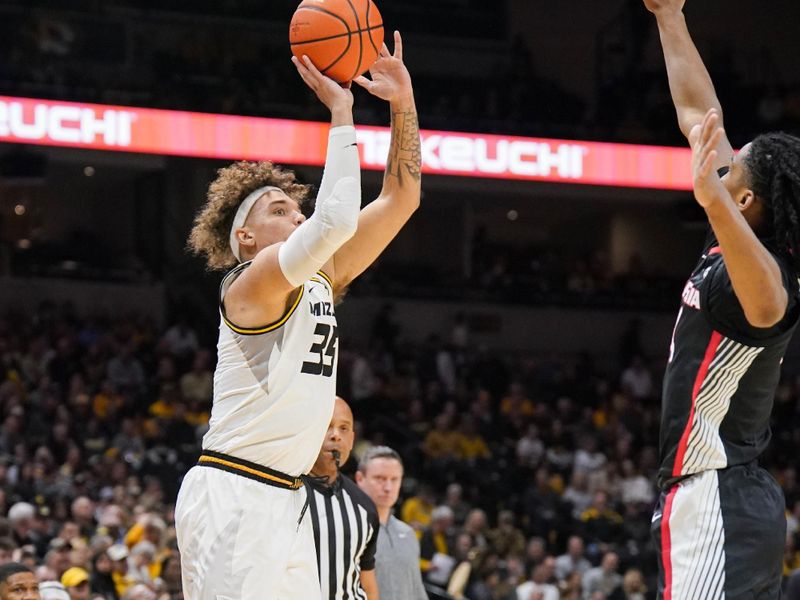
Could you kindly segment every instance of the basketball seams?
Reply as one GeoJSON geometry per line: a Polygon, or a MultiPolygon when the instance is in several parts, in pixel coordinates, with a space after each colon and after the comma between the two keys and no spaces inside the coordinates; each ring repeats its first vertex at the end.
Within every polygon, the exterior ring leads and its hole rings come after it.
{"type": "MultiPolygon", "coordinates": [[[[374,27],[370,26],[370,11],[373,6],[372,0],[367,0],[367,7],[365,17],[366,24],[367,26],[366,30],[368,35],[368,38],[375,52],[379,55],[380,51],[372,37],[372,28],[383,28],[382,22],[380,25],[374,27]]],[[[359,35],[362,35],[362,32],[359,32],[359,35]]]]}
{"type": "Polygon", "coordinates": [[[361,28],[361,24],[358,11],[357,10],[353,4],[352,0],[346,0],[352,11],[355,19],[356,25],[356,27],[359,31],[361,28]]]}
{"type": "MultiPolygon", "coordinates": [[[[323,68],[317,67],[320,72],[327,75],[326,72],[333,68],[347,53],[352,45],[350,40],[348,37],[347,43],[337,56],[323,68]]],[[[315,44],[319,42],[318,40],[307,42],[298,42],[292,46],[293,52],[297,52],[299,54],[304,54],[303,49],[303,45],[315,44]]],[[[337,39],[345,36],[338,36],[332,39],[337,39]]],[[[323,40],[327,42],[331,40],[323,40]]]]}
{"type": "MultiPolygon", "coordinates": [[[[372,0],[328,0],[328,7],[306,5],[305,1],[296,9],[295,16],[305,10],[314,12],[300,17],[301,23],[295,24],[294,16],[289,40],[293,55],[298,56],[308,53],[321,72],[341,82],[351,81],[366,69],[366,60],[374,61],[379,55],[378,40],[382,38],[384,24],[380,14],[372,0]],[[293,39],[309,35],[323,36],[306,39],[293,39]],[[354,36],[358,37],[358,47],[354,47],[354,36]],[[373,34],[373,30],[382,30],[377,34],[373,34]],[[347,36],[346,44],[342,39],[347,36]],[[374,18],[376,23],[370,21],[374,18]]],[[[318,0],[323,4],[327,0],[318,0]]]]}
{"type": "MultiPolygon", "coordinates": [[[[330,69],[343,57],[346,55],[349,50],[352,43],[352,38],[349,26],[345,20],[335,13],[321,7],[311,6],[302,6],[298,8],[298,11],[302,9],[323,13],[333,17],[342,23],[347,31],[348,32],[336,37],[342,37],[347,34],[348,39],[347,44],[342,52],[329,64],[325,67],[319,69],[321,73],[325,74],[330,69]]],[[[302,42],[298,42],[292,45],[299,45],[303,43],[310,43],[317,40],[309,40],[302,42]]]]}
{"type": "MultiPolygon", "coordinates": [[[[358,38],[358,50],[359,54],[354,74],[348,79],[351,80],[358,76],[361,71],[361,64],[363,60],[363,42],[361,30],[361,24],[358,12],[353,4],[352,0],[346,0],[348,4],[353,12],[356,22],[356,27],[359,32],[357,36],[358,38]]],[[[367,0],[368,7],[372,0],[367,0]]],[[[369,23],[367,20],[366,24],[368,27],[369,23]]]]}
{"type": "MultiPolygon", "coordinates": [[[[344,33],[329,36],[318,38],[309,39],[307,40],[290,42],[290,46],[295,46],[329,40],[347,36],[352,34],[348,32],[344,33]]],[[[374,30],[381,29],[384,25],[381,23],[370,27],[367,29],[361,29],[352,33],[368,33],[371,37],[371,32],[374,30]]]]}
{"type": "Polygon", "coordinates": [[[348,35],[347,45],[345,47],[343,51],[338,55],[334,61],[324,68],[319,70],[324,74],[329,70],[335,66],[348,52],[352,44],[352,36],[348,35]]]}

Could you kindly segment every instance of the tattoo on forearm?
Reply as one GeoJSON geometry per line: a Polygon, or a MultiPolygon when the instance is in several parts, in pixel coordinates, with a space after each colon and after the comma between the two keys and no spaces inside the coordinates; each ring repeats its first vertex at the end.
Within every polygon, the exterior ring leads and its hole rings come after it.
{"type": "Polygon", "coordinates": [[[411,177],[414,181],[419,181],[421,177],[421,147],[418,120],[416,112],[398,112],[392,113],[392,138],[385,174],[385,179],[389,177],[396,177],[402,185],[404,174],[411,177]]]}

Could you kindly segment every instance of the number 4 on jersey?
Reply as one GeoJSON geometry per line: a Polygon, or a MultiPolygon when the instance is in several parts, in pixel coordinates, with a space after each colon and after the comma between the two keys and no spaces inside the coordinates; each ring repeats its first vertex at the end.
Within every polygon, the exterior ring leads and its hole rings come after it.
{"type": "Polygon", "coordinates": [[[315,361],[307,361],[302,364],[301,372],[303,373],[328,377],[332,376],[336,352],[336,346],[338,338],[338,328],[324,323],[317,323],[314,334],[323,337],[321,341],[312,345],[309,351],[312,355],[315,355],[315,361]]]}

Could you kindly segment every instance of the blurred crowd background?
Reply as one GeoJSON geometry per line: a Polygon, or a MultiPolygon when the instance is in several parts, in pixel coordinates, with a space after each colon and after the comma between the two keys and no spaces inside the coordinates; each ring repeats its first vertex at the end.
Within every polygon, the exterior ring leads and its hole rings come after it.
{"type": "MultiPolygon", "coordinates": [[[[662,365],[643,355],[635,328],[620,338],[612,369],[600,369],[588,355],[561,357],[483,352],[470,345],[470,327],[457,319],[419,345],[408,341],[388,306],[370,324],[370,345],[343,350],[339,373],[341,393],[351,401],[357,422],[354,459],[343,469],[351,474],[358,457],[372,444],[387,444],[400,451],[407,473],[397,515],[415,528],[421,539],[423,574],[433,593],[446,587],[453,568],[465,560],[472,566],[466,597],[476,600],[503,599],[558,598],[648,598],[655,588],[656,563],[649,525],[657,492],[652,479],[658,460],[659,387],[662,365]]],[[[57,579],[74,566],[87,571],[91,598],[180,598],[180,557],[175,544],[173,509],[180,478],[196,460],[211,408],[213,353],[193,324],[179,321],[162,330],[145,316],[78,315],[72,307],[44,303],[32,312],[8,312],[0,321],[0,484],[0,559],[29,563],[42,580],[57,579]]],[[[762,461],[785,489],[789,527],[785,558],[785,575],[800,567],[800,486],[797,480],[796,449],[800,443],[800,378],[786,378],[779,388],[774,415],[774,440],[762,461]]]]}

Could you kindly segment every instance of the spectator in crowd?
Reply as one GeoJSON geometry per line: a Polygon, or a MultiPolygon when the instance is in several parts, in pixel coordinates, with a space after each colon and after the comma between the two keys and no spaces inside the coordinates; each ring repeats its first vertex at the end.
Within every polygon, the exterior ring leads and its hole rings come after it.
{"type": "Polygon", "coordinates": [[[547,548],[547,544],[544,538],[536,536],[529,539],[526,547],[524,559],[527,572],[529,572],[534,567],[543,564],[548,556],[547,548]]]}
{"type": "Polygon", "coordinates": [[[621,378],[621,388],[635,400],[640,401],[647,399],[651,396],[653,387],[651,375],[645,364],[643,357],[639,355],[633,357],[631,364],[623,371],[621,378]]]}
{"type": "Polygon", "coordinates": [[[113,421],[122,411],[125,405],[125,398],[117,392],[117,385],[109,378],[103,380],[99,390],[94,396],[92,400],[92,409],[96,417],[103,421],[113,421]]]}
{"type": "Polygon", "coordinates": [[[539,598],[542,600],[559,600],[560,594],[557,587],[547,582],[548,578],[548,568],[543,564],[534,567],[531,571],[529,579],[516,588],[517,600],[527,600],[531,598],[539,598]]]}
{"type": "Polygon", "coordinates": [[[436,561],[436,555],[450,557],[450,530],[454,522],[453,512],[447,505],[441,505],[432,510],[430,524],[424,528],[420,540],[420,565],[423,576],[428,578],[432,576],[441,584],[441,579],[437,571],[442,563],[436,561]]]}
{"type": "Polygon", "coordinates": [[[655,497],[653,485],[640,471],[633,460],[625,459],[622,464],[623,479],[622,480],[621,499],[624,504],[639,503],[646,505],[651,505],[654,501],[655,497]]]}
{"type": "Polygon", "coordinates": [[[502,559],[511,556],[522,556],[525,550],[526,541],[524,536],[520,530],[515,527],[515,516],[512,510],[504,510],[499,513],[497,520],[497,527],[488,533],[488,537],[492,550],[502,559]]]}
{"type": "Polygon", "coordinates": [[[471,473],[475,470],[482,470],[486,462],[491,456],[491,452],[482,434],[478,431],[475,419],[470,415],[464,415],[461,419],[458,434],[457,456],[461,461],[465,462],[466,472],[462,467],[461,471],[467,474],[471,473]]]}
{"type": "Polygon", "coordinates": [[[19,502],[10,507],[8,514],[8,521],[12,531],[14,540],[18,546],[23,546],[27,544],[40,545],[40,539],[33,527],[34,521],[36,517],[36,511],[32,504],[25,502],[19,502]]]}
{"type": "Polygon", "coordinates": [[[180,555],[176,552],[172,552],[166,556],[162,564],[161,580],[164,588],[170,599],[180,600],[182,597],[182,588],[180,555]]]}
{"type": "Polygon", "coordinates": [[[134,348],[130,342],[122,345],[118,355],[112,358],[108,364],[108,378],[116,390],[123,395],[129,394],[137,396],[144,391],[146,381],[143,367],[140,361],[136,358],[134,348]]]}
{"type": "Polygon", "coordinates": [[[112,562],[106,550],[104,549],[97,552],[92,560],[92,573],[90,583],[91,592],[105,600],[119,600],[119,597],[112,573],[112,562]]]}
{"type": "Polygon", "coordinates": [[[198,348],[199,344],[196,332],[189,324],[188,320],[182,312],[176,321],[172,326],[168,328],[163,337],[162,342],[169,353],[182,363],[185,363],[195,352],[198,348]]]}
{"type": "Polygon", "coordinates": [[[380,598],[384,600],[427,600],[419,566],[420,554],[419,545],[413,529],[392,515],[392,510],[398,498],[403,476],[403,465],[399,456],[393,449],[377,446],[368,450],[362,458],[356,476],[356,481],[361,489],[370,496],[377,508],[381,525],[376,554],[376,575],[378,582],[380,598]]]}
{"type": "Polygon", "coordinates": [[[597,546],[601,551],[620,541],[623,521],[622,516],[612,508],[608,506],[608,494],[603,490],[598,490],[594,495],[592,505],[582,513],[580,518],[583,525],[584,538],[591,544],[597,546]]]}
{"type": "Polygon", "coordinates": [[[122,600],[157,600],[157,597],[154,591],[149,587],[143,584],[135,584],[123,595],[122,600]]]}
{"type": "Polygon", "coordinates": [[[38,582],[50,582],[54,583],[56,587],[63,589],[63,585],[58,580],[56,573],[46,565],[42,565],[36,566],[36,556],[35,552],[31,552],[21,551],[18,556],[21,563],[27,567],[35,566],[35,568],[34,573],[38,582]]]}
{"type": "Polygon", "coordinates": [[[534,468],[540,464],[545,452],[545,447],[540,437],[538,427],[534,424],[529,424],[525,434],[517,441],[516,451],[518,462],[521,467],[534,468]]]}
{"type": "Polygon", "coordinates": [[[645,600],[646,596],[647,588],[645,584],[643,574],[637,569],[629,569],[623,577],[622,590],[625,600],[645,600]]]}
{"type": "Polygon", "coordinates": [[[597,441],[594,435],[588,434],[581,436],[580,448],[574,453],[573,473],[581,474],[587,476],[604,466],[607,460],[605,455],[597,449],[597,441]]]}
{"type": "Polygon", "coordinates": [[[488,524],[486,512],[481,509],[472,509],[468,514],[463,527],[463,531],[471,537],[475,546],[479,548],[484,548],[488,546],[488,524]]]}
{"type": "Polygon", "coordinates": [[[536,471],[533,482],[528,484],[523,493],[523,500],[522,511],[528,522],[528,533],[537,536],[547,537],[556,528],[559,518],[559,512],[562,508],[562,501],[558,493],[553,486],[548,468],[541,465],[536,471]]]}
{"type": "Polygon", "coordinates": [[[560,581],[566,580],[572,573],[579,573],[582,577],[591,567],[591,563],[584,557],[584,544],[583,540],[580,536],[574,535],[568,539],[567,546],[567,552],[557,557],[555,563],[555,577],[560,581]]]}
{"type": "Polygon", "coordinates": [[[464,524],[470,509],[470,505],[463,500],[463,487],[458,483],[452,483],[447,486],[445,493],[444,504],[452,510],[455,524],[460,526],[464,524]]]}
{"type": "Polygon", "coordinates": [[[354,402],[358,403],[373,396],[378,386],[378,382],[367,357],[360,354],[356,354],[353,359],[350,376],[351,382],[351,394],[354,402]]]}
{"type": "Polygon", "coordinates": [[[450,348],[440,346],[439,350],[436,355],[436,369],[439,382],[446,394],[450,395],[454,393],[457,385],[457,378],[456,367],[453,355],[450,348]]]}
{"type": "Polygon", "coordinates": [[[39,589],[41,600],[71,600],[71,597],[64,586],[59,582],[55,581],[43,581],[39,583],[39,589]]]}
{"type": "Polygon", "coordinates": [[[108,548],[107,554],[111,562],[111,574],[117,595],[121,598],[125,596],[126,592],[135,584],[135,580],[129,568],[129,549],[123,544],[114,544],[108,548]]]}
{"type": "Polygon", "coordinates": [[[13,561],[13,556],[16,549],[17,551],[17,545],[14,540],[8,537],[2,537],[0,540],[0,566],[13,561]]]}
{"type": "Polygon", "coordinates": [[[500,415],[509,420],[518,416],[529,418],[533,416],[534,412],[534,407],[533,402],[525,395],[522,383],[515,382],[510,385],[507,395],[500,401],[500,415]]]}
{"type": "Polygon", "coordinates": [[[584,470],[573,469],[570,483],[565,490],[562,496],[563,500],[572,506],[572,513],[577,519],[591,506],[592,500],[592,495],[589,489],[589,473],[584,470]]]}
{"type": "Polygon", "coordinates": [[[617,554],[613,552],[607,552],[602,558],[600,566],[592,568],[585,572],[582,583],[583,587],[583,596],[584,600],[592,600],[595,594],[600,593],[607,597],[616,591],[621,585],[623,580],[622,576],[618,573],[619,562],[619,558],[617,554]]]}
{"type": "Polygon", "coordinates": [[[425,439],[423,450],[434,470],[443,475],[451,469],[460,449],[460,438],[458,433],[453,427],[453,419],[451,415],[446,413],[441,413],[434,419],[434,428],[430,430],[425,439]]]}
{"type": "Polygon", "coordinates": [[[80,567],[71,567],[62,574],[61,579],[61,583],[69,594],[70,600],[88,600],[90,592],[90,577],[88,572],[84,569],[80,567]]]}
{"type": "Polygon", "coordinates": [[[88,541],[96,526],[94,514],[95,507],[93,501],[89,498],[85,496],[79,496],[71,503],[71,515],[73,520],[79,529],[79,536],[88,541]]]}
{"type": "Polygon", "coordinates": [[[401,516],[403,521],[413,527],[418,533],[418,537],[421,536],[422,530],[430,524],[435,498],[431,486],[427,484],[420,484],[418,493],[408,498],[403,504],[401,510],[401,516]]]}
{"type": "Polygon", "coordinates": [[[213,373],[210,367],[211,355],[206,349],[199,349],[195,352],[192,364],[192,369],[180,377],[180,388],[181,396],[188,401],[194,401],[202,405],[210,403],[212,398],[213,377],[213,373]]]}

